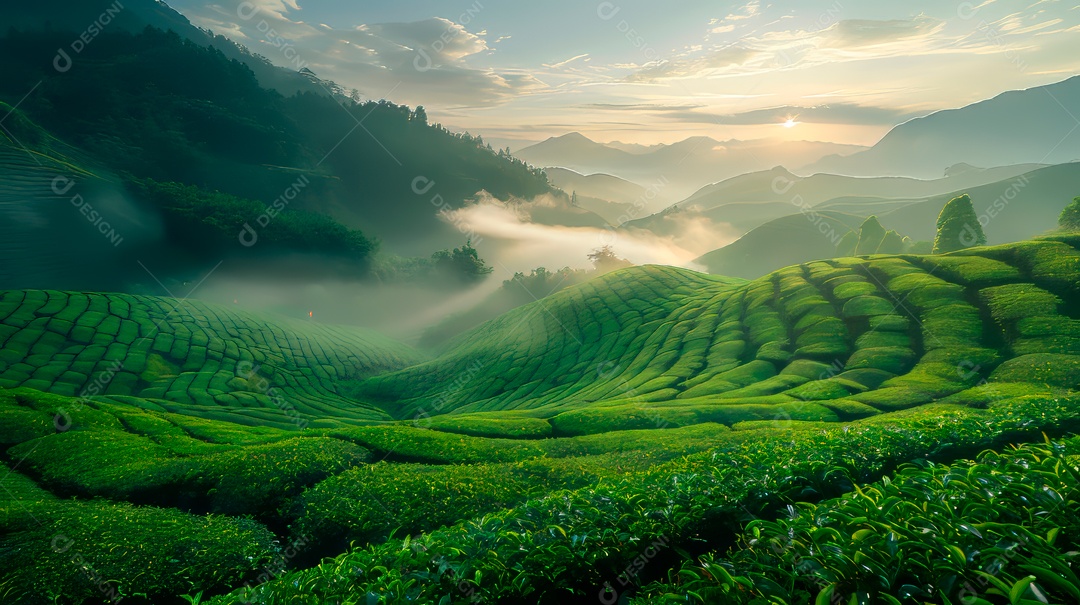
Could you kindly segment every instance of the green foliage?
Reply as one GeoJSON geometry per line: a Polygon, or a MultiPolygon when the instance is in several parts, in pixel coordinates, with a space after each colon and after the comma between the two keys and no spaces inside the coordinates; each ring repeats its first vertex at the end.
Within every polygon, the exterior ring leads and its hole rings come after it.
{"type": "Polygon", "coordinates": [[[618,459],[610,456],[600,458],[542,459],[514,463],[441,466],[379,463],[356,468],[333,477],[306,491],[297,504],[299,514],[292,531],[305,540],[323,541],[334,540],[344,545],[354,541],[364,543],[385,541],[392,533],[410,535],[452,524],[480,514],[501,510],[553,491],[586,486],[614,473],[618,459]]]}
{"type": "Polygon", "coordinates": [[[1008,360],[1001,364],[992,374],[992,379],[996,381],[1009,382],[1022,382],[1055,387],[1062,387],[1074,389],[1080,388],[1080,356],[1045,353],[1032,353],[1008,360]]]}
{"type": "Polygon", "coordinates": [[[493,268],[487,266],[485,262],[480,258],[476,249],[472,247],[470,240],[464,245],[451,251],[443,251],[437,252],[432,256],[433,268],[437,275],[468,282],[475,282],[481,280],[485,276],[493,272],[493,268]]]}
{"type": "Polygon", "coordinates": [[[632,266],[632,263],[626,259],[617,256],[613,249],[610,245],[605,245],[590,252],[587,257],[593,265],[594,269],[598,274],[602,274],[632,266]]]}
{"type": "Polygon", "coordinates": [[[207,258],[247,251],[266,253],[304,253],[319,254],[342,259],[355,264],[357,272],[362,272],[377,248],[377,243],[367,238],[359,231],[350,229],[327,215],[287,208],[280,210],[271,208],[274,214],[264,227],[255,220],[268,210],[266,204],[196,187],[173,183],[159,183],[151,179],[133,182],[131,186],[135,194],[162,210],[167,235],[172,243],[191,254],[207,258]],[[258,247],[244,248],[236,245],[245,225],[258,230],[258,247]]]}
{"type": "Polygon", "coordinates": [[[1060,227],[1065,230],[1073,231],[1080,230],[1080,197],[1077,197],[1063,209],[1058,221],[1060,227]]]}
{"type": "Polygon", "coordinates": [[[1006,325],[1022,318],[1033,316],[1049,316],[1054,315],[1061,301],[1058,297],[1051,293],[1029,284],[1013,284],[982,289],[980,295],[988,306],[995,321],[1002,325],[1006,325]]]}
{"type": "Polygon", "coordinates": [[[489,414],[473,414],[471,415],[441,415],[416,422],[421,426],[435,430],[477,437],[498,438],[522,438],[533,439],[549,437],[553,434],[551,425],[547,420],[523,416],[517,417],[502,417],[489,414]]]}
{"type": "Polygon", "coordinates": [[[462,287],[475,284],[493,271],[472,247],[470,239],[462,247],[451,250],[438,250],[428,258],[408,258],[392,256],[378,258],[373,273],[383,282],[413,282],[453,287],[462,287]]]}
{"type": "Polygon", "coordinates": [[[291,439],[270,444],[252,446],[215,455],[200,463],[191,472],[196,480],[213,479],[213,486],[210,490],[212,511],[229,514],[276,515],[288,499],[298,495],[304,487],[313,485],[326,478],[366,462],[370,459],[370,453],[364,449],[336,439],[310,437],[291,439]]]}
{"type": "MultiPolygon", "coordinates": [[[[213,601],[217,603],[283,603],[295,599],[344,601],[374,592],[390,603],[433,602],[462,595],[490,602],[564,602],[569,598],[595,595],[597,586],[616,581],[643,552],[672,554],[702,538],[703,529],[741,512],[774,510],[788,498],[849,491],[856,485],[877,479],[905,461],[942,451],[943,438],[957,448],[986,447],[1002,432],[1025,424],[1032,438],[1044,427],[1076,422],[1075,401],[1047,400],[999,402],[988,411],[939,406],[890,418],[874,417],[853,426],[833,429],[763,428],[733,432],[722,450],[686,457],[648,470],[570,492],[558,492],[498,513],[482,516],[415,537],[358,548],[312,569],[294,572],[249,591],[239,591],[213,601]]],[[[1056,466],[1058,475],[1042,479],[1063,490],[1070,471],[1056,466]]],[[[921,503],[919,491],[899,498],[921,503]]],[[[1061,507],[1060,514],[1075,515],[1071,507],[1061,507]]],[[[634,572],[623,579],[632,584],[638,581],[634,572]]],[[[1074,525],[1060,525],[1060,537],[1074,525]]],[[[959,482],[955,489],[968,489],[959,482]]]]}
{"type": "Polygon", "coordinates": [[[768,601],[795,603],[849,601],[900,603],[904,599],[984,602],[1001,599],[1011,602],[1069,602],[1080,599],[1080,581],[1073,570],[1080,518],[1073,504],[1080,498],[1080,472],[1065,456],[1065,444],[1057,443],[997,452],[984,452],[975,460],[942,466],[923,463],[904,465],[892,478],[817,504],[803,503],[791,506],[777,520],[756,520],[747,524],[737,547],[723,557],[707,554],[672,575],[677,584],[647,586],[643,592],[665,600],[642,598],[634,602],[669,602],[682,594],[690,602],[750,603],[768,601]]]}
{"type": "Polygon", "coordinates": [[[932,253],[940,254],[986,244],[986,238],[972,204],[970,197],[964,194],[949,201],[943,208],[937,220],[937,232],[932,253]]]}
{"type": "MultiPolygon", "coordinates": [[[[1071,317],[1080,258],[1069,238],[966,251],[927,259],[903,255],[835,259],[784,269],[749,283],[669,268],[632,267],[586,281],[477,327],[427,361],[403,347],[351,329],[272,319],[194,302],[175,309],[167,299],[32,290],[0,292],[0,382],[23,389],[0,391],[0,444],[21,466],[9,486],[29,506],[172,505],[193,513],[226,513],[253,532],[237,536],[230,549],[261,552],[260,524],[311,550],[290,566],[265,575],[247,563],[216,560],[222,575],[175,590],[231,589],[261,575],[266,584],[218,598],[222,602],[563,602],[596,596],[650,547],[664,556],[649,558],[649,572],[624,578],[626,591],[669,573],[662,591],[692,600],[716,586],[688,589],[708,561],[748,580],[732,598],[759,598],[774,588],[755,574],[759,554],[744,542],[728,560],[725,553],[685,564],[682,552],[698,553],[737,543],[745,513],[779,524],[775,513],[797,500],[824,507],[847,506],[854,489],[887,476],[906,490],[877,510],[908,510],[908,503],[940,503],[941,488],[962,490],[963,477],[942,481],[927,501],[896,467],[921,458],[949,462],[977,451],[1079,428],[1080,321],[1071,317]],[[279,388],[298,415],[290,418],[267,390],[279,388]],[[104,373],[116,375],[76,399],[104,373]],[[261,366],[256,372],[238,372],[241,361],[261,366]]],[[[880,555],[879,543],[829,538],[847,557],[941,584],[943,550],[932,567],[921,554],[905,553],[899,564],[880,555]]],[[[866,570],[832,550],[812,552],[844,598],[865,590],[866,570]]],[[[22,574],[0,589],[48,595],[64,577],[22,574]]],[[[8,537],[34,530],[32,517],[15,505],[0,506],[6,548],[8,537]]],[[[219,518],[177,512],[177,526],[219,518]]],[[[914,517],[878,517],[904,530],[914,517]]],[[[114,571],[125,591],[137,572],[114,571]]],[[[822,528],[845,519],[817,517],[822,528]]],[[[172,535],[145,533],[150,539],[177,540],[172,535]]]]}
{"type": "MultiPolygon", "coordinates": [[[[909,238],[904,237],[895,231],[891,230],[886,231],[876,216],[867,217],[857,231],[849,231],[840,240],[836,247],[836,257],[876,254],[898,254],[911,251],[914,245],[909,238]]],[[[929,253],[928,249],[925,253],[929,253]]]]}
{"type": "Polygon", "coordinates": [[[899,254],[906,251],[907,246],[905,242],[905,238],[895,231],[890,230],[885,233],[877,249],[877,253],[882,254],[899,254]]]}
{"type": "MultiPolygon", "coordinates": [[[[503,439],[490,439],[454,434],[410,426],[379,426],[375,427],[359,427],[328,432],[330,436],[351,441],[371,450],[376,461],[388,458],[399,461],[434,464],[466,464],[486,462],[507,462],[524,460],[542,456],[544,452],[535,443],[503,439]]],[[[417,425],[422,424],[423,420],[418,420],[417,425]]]]}
{"type": "MultiPolygon", "coordinates": [[[[183,246],[162,251],[159,265],[185,275],[197,265],[185,252],[194,252],[196,260],[212,252],[198,248],[195,238],[213,236],[206,241],[241,257],[264,251],[244,248],[238,240],[239,227],[267,214],[272,217],[261,239],[306,250],[330,249],[352,261],[366,259],[374,249],[373,235],[389,241],[433,239],[445,241],[455,230],[439,218],[440,211],[460,208],[481,189],[502,200],[515,196],[526,199],[552,191],[543,171],[489,147],[482,139],[428,123],[425,112],[384,101],[364,101],[322,93],[337,86],[319,79],[290,97],[262,88],[251,69],[214,48],[202,47],[175,34],[150,28],[134,34],[106,27],[79,54],[79,66],[57,79],[53,59],[80,32],[57,29],[33,32],[9,30],[0,39],[0,54],[12,57],[0,82],[0,97],[19,100],[33,87],[37,103],[21,105],[23,113],[4,124],[17,128],[21,143],[38,153],[54,137],[77,148],[77,157],[91,158],[95,167],[154,186],[134,190],[149,193],[164,210],[166,231],[183,246]],[[364,235],[341,225],[364,225],[364,235]],[[32,121],[43,128],[24,127],[32,121]]],[[[138,265],[117,278],[115,282],[148,281],[138,265]]],[[[307,269],[339,272],[331,263],[310,262],[307,269]]],[[[64,175],[81,174],[84,169],[64,166],[64,175]]],[[[138,194],[132,202],[141,209],[149,205],[138,194]]],[[[346,263],[345,275],[353,276],[358,269],[346,263]]]]}
{"type": "MultiPolygon", "coordinates": [[[[5,491],[0,500],[0,520],[14,508],[24,513],[22,522],[5,524],[0,560],[0,592],[7,601],[30,604],[69,603],[102,603],[141,593],[156,603],[198,590],[216,590],[240,584],[278,557],[279,548],[272,533],[253,521],[214,515],[196,516],[173,510],[102,501],[84,502],[53,499],[47,496],[27,497],[26,490],[5,491]]],[[[27,482],[5,468],[4,488],[27,482]]]]}
{"type": "Polygon", "coordinates": [[[387,418],[386,412],[345,399],[339,392],[339,381],[362,378],[386,369],[399,369],[423,358],[410,348],[368,330],[267,316],[197,301],[144,296],[31,291],[0,291],[0,329],[6,338],[0,358],[0,386],[10,388],[22,386],[69,395],[116,395],[158,400],[157,410],[178,411],[238,422],[298,429],[333,413],[337,424],[387,418]]]}

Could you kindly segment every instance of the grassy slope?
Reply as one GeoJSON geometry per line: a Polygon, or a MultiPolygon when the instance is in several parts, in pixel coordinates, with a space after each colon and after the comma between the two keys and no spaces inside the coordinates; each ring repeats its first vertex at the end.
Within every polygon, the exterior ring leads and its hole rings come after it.
{"type": "MultiPolygon", "coordinates": [[[[412,387],[450,412],[400,424],[369,423],[382,413],[334,393],[337,364],[359,376],[418,362],[407,349],[360,333],[185,302],[161,330],[174,338],[168,347],[147,331],[176,304],[166,299],[28,291],[3,293],[3,384],[74,393],[119,357],[123,369],[110,384],[111,395],[79,399],[27,389],[0,389],[0,456],[7,466],[0,514],[0,595],[21,602],[44,603],[61,593],[74,603],[98,603],[110,596],[146,593],[154,603],[182,594],[270,582],[253,594],[233,593],[221,602],[337,602],[381,595],[382,602],[488,601],[543,603],[592,598],[609,583],[629,592],[656,580],[642,595],[679,594],[681,602],[708,588],[735,602],[779,594],[754,565],[775,566],[766,553],[735,553],[744,588],[689,581],[737,542],[746,512],[769,519],[792,498],[831,506],[854,486],[892,476],[897,465],[923,457],[949,461],[973,456],[979,449],[1077,430],[1079,257],[1072,237],[939,256],[839,259],[794,267],[749,283],[658,267],[632,269],[587,283],[484,325],[462,338],[445,357],[363,382],[349,397],[412,387]],[[251,355],[306,416],[335,418],[300,431],[250,384],[210,396],[215,375],[251,355]],[[653,543],[664,551],[631,578],[622,575],[653,543]],[[551,383],[518,400],[510,388],[541,379],[551,383]],[[60,531],[72,546],[59,552],[50,542],[60,531]]],[[[1019,582],[1029,558],[1016,558],[1000,577],[1019,582]]],[[[387,405],[403,417],[422,409],[421,398],[387,405]]],[[[1062,603],[1069,590],[1041,578],[1037,587],[1062,603]]],[[[1050,558],[1080,547],[1070,536],[1044,551],[1050,558]]],[[[819,584],[800,580],[782,589],[796,599],[819,584]]],[[[833,588],[846,596],[866,587],[857,578],[833,588]]]]}

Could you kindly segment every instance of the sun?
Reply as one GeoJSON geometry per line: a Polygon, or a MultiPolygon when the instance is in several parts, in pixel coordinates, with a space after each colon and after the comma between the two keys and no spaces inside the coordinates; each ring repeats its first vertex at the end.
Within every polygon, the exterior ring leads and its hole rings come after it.
{"type": "Polygon", "coordinates": [[[784,123],[783,121],[783,126],[786,128],[793,128],[797,123],[794,118],[788,118],[784,123]]]}

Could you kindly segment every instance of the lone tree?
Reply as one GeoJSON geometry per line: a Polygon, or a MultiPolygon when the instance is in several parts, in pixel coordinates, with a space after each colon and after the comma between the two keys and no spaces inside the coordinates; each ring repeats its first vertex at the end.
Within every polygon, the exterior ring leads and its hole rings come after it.
{"type": "Polygon", "coordinates": [[[949,201],[943,208],[937,220],[937,233],[933,249],[933,254],[945,253],[986,244],[986,238],[974,209],[969,195],[965,194],[949,201]]]}
{"type": "Polygon", "coordinates": [[[610,272],[619,269],[634,266],[630,261],[617,256],[610,245],[606,245],[592,251],[587,256],[593,264],[596,271],[601,274],[610,272]]]}
{"type": "Polygon", "coordinates": [[[1080,197],[1077,197],[1063,210],[1059,218],[1059,226],[1063,229],[1072,231],[1076,231],[1080,230],[1080,197]]]}

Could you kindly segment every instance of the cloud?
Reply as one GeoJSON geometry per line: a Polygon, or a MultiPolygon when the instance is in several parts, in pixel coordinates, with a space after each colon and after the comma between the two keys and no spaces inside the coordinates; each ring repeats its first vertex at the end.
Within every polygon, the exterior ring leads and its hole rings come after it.
{"type": "Polygon", "coordinates": [[[763,54],[757,50],[738,45],[724,47],[682,58],[652,62],[638,69],[625,77],[624,82],[649,83],[663,79],[682,78],[708,75],[710,73],[734,68],[752,63],[756,59],[763,59],[763,54]]]}
{"type": "Polygon", "coordinates": [[[368,98],[377,98],[396,90],[396,100],[404,103],[452,106],[488,106],[506,102],[514,97],[543,89],[545,85],[525,70],[479,68],[471,66],[468,61],[472,57],[493,52],[485,39],[486,31],[471,33],[466,26],[474,19],[471,13],[462,14],[456,21],[439,16],[418,21],[363,24],[353,28],[338,28],[304,22],[298,0],[263,0],[251,1],[228,0],[217,4],[200,6],[189,12],[189,17],[197,24],[233,38],[277,64],[295,69],[305,67],[348,88],[357,88],[368,98]]]}
{"type": "Polygon", "coordinates": [[[791,118],[795,118],[801,123],[837,124],[848,125],[885,125],[892,126],[922,114],[903,110],[843,103],[809,107],[788,105],[730,114],[719,114],[687,110],[669,113],[670,117],[686,122],[692,122],[728,125],[772,125],[781,123],[791,118]]]}
{"type": "Polygon", "coordinates": [[[605,245],[611,245],[616,254],[638,264],[656,263],[695,268],[692,261],[700,255],[738,239],[738,233],[725,224],[713,224],[705,218],[681,225],[678,239],[662,237],[646,231],[552,226],[529,222],[523,209],[560,203],[544,196],[525,202],[520,200],[508,205],[482,193],[475,202],[442,218],[483,237],[484,249],[480,253],[499,260],[500,267],[512,271],[527,271],[542,263],[549,268],[568,266],[578,268],[589,267],[586,254],[605,245]]]}
{"type": "Polygon", "coordinates": [[[946,22],[925,16],[918,16],[909,20],[841,20],[821,32],[822,46],[843,49],[851,49],[907,41],[917,38],[929,38],[941,32],[946,22]]]}
{"type": "Polygon", "coordinates": [[[685,104],[681,105],[652,103],[619,104],[593,103],[579,106],[585,109],[608,111],[629,112],[686,123],[745,126],[754,125],[775,125],[797,116],[797,121],[801,123],[856,125],[881,125],[892,126],[925,113],[890,108],[849,103],[834,103],[810,106],[786,105],[734,113],[722,113],[703,111],[709,106],[702,104],[685,104]]]}
{"type": "MultiPolygon", "coordinates": [[[[737,42],[720,45],[693,46],[681,55],[668,60],[633,66],[633,71],[622,80],[633,83],[656,83],[667,79],[719,77],[737,75],[750,75],[779,70],[814,66],[840,61],[864,60],[905,55],[911,56],[947,51],[964,36],[944,36],[946,21],[922,15],[907,19],[878,20],[860,19],[832,20],[832,16],[827,13],[808,27],[768,30],[763,27],[740,36],[737,42]]],[[[711,33],[716,33],[717,27],[726,29],[732,24],[718,25],[733,20],[730,15],[722,20],[713,20],[711,33]]],[[[770,27],[786,20],[770,22],[770,27]]],[[[755,8],[751,17],[759,14],[755,8]]]]}
{"type": "Polygon", "coordinates": [[[560,62],[552,64],[543,64],[543,66],[549,68],[553,69],[557,69],[568,65],[574,62],[582,59],[586,59],[590,56],[587,52],[583,54],[580,54],[560,62]]]}
{"type": "Polygon", "coordinates": [[[738,11],[729,14],[725,17],[721,19],[713,19],[709,25],[716,25],[721,23],[746,20],[755,17],[761,13],[760,0],[753,0],[745,5],[738,11]]]}

